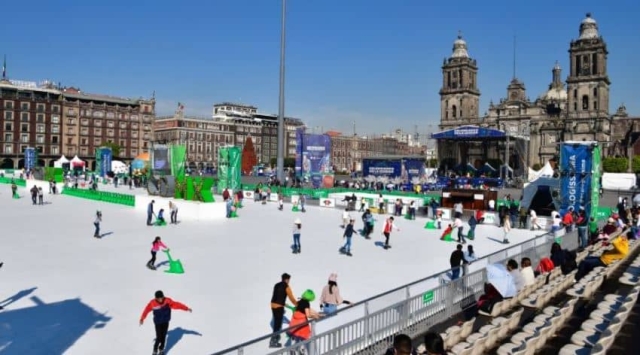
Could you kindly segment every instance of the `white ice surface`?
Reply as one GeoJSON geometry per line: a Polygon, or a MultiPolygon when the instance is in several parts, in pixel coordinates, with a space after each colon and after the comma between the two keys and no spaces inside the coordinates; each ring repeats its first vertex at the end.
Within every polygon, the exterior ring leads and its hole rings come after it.
{"type": "MultiPolygon", "coordinates": [[[[342,294],[346,299],[355,302],[446,269],[450,253],[456,244],[438,241],[441,231],[424,230],[425,219],[411,221],[396,219],[401,231],[391,235],[392,250],[385,250],[374,244],[383,240],[380,229],[384,217],[379,215],[372,241],[354,236],[351,258],[338,254],[338,248],[342,245],[341,210],[309,207],[306,214],[291,212],[288,204],[281,213],[274,202],[264,206],[248,200],[238,219],[204,223],[185,222],[177,226],[146,227],[145,215],[126,207],[64,196],[44,196],[51,203],[44,206],[32,206],[26,190],[20,189],[21,199],[11,200],[9,185],[0,185],[0,214],[2,230],[0,237],[0,258],[5,264],[0,271],[0,300],[22,293],[26,294],[0,311],[0,355],[78,354],[150,354],[154,334],[151,314],[142,328],[137,324],[140,313],[155,291],[161,289],[167,296],[193,307],[193,314],[174,310],[168,343],[173,354],[205,355],[269,333],[271,314],[269,306],[272,288],[284,271],[290,273],[293,292],[298,296],[309,287],[319,296],[330,272],[337,272],[342,294]],[[186,273],[181,275],[165,274],[163,265],[156,272],[146,269],[151,240],[158,234],[171,249],[173,258],[182,260],[186,273]],[[291,254],[291,229],[294,218],[302,218],[302,254],[291,254]],[[97,208],[103,212],[102,233],[113,232],[100,240],[93,238],[93,220],[97,208]],[[202,335],[182,334],[184,330],[198,332],[202,335]]],[[[492,226],[479,226],[473,244],[478,255],[484,255],[505,247],[487,237],[502,239],[502,230],[492,226]]],[[[511,245],[534,237],[531,231],[515,230],[510,235],[511,245]]],[[[159,253],[158,263],[166,260],[165,254],[159,253]]],[[[356,227],[362,226],[358,212],[356,227]]]]}

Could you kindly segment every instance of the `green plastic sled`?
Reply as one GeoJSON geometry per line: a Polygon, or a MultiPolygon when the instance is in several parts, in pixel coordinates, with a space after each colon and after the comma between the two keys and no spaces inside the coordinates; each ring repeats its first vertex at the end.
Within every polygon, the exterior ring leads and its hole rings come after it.
{"type": "Polygon", "coordinates": [[[437,229],[435,221],[431,220],[427,222],[424,227],[426,229],[437,229]]]}
{"type": "Polygon", "coordinates": [[[165,250],[166,255],[167,253],[167,257],[169,260],[169,269],[164,271],[166,272],[164,273],[180,274],[184,274],[184,269],[182,264],[180,260],[176,260],[172,259],[171,255],[169,251],[170,250],[165,250]]]}

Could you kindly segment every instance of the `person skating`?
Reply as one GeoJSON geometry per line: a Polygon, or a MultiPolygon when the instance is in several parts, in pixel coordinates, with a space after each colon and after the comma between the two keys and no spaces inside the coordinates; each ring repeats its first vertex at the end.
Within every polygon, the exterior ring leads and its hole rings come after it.
{"type": "Polygon", "coordinates": [[[278,196],[278,210],[283,211],[283,205],[284,201],[283,200],[283,194],[279,193],[278,196]]]}
{"type": "Polygon", "coordinates": [[[289,274],[285,273],[281,275],[281,281],[274,285],[271,301],[271,308],[273,319],[273,334],[270,341],[270,347],[274,348],[283,346],[280,342],[280,336],[279,332],[281,331],[285,310],[285,305],[287,298],[296,307],[298,303],[289,285],[291,277],[289,274]]]}
{"type": "Polygon", "coordinates": [[[170,216],[170,223],[173,224],[177,224],[177,220],[178,208],[176,204],[172,201],[169,202],[170,216]]]}
{"type": "Polygon", "coordinates": [[[164,209],[161,208],[159,211],[156,220],[157,218],[157,222],[156,223],[161,226],[166,224],[166,222],[164,218],[164,209]]]}
{"type": "Polygon", "coordinates": [[[139,322],[142,327],[145,319],[150,312],[153,312],[153,321],[154,321],[156,337],[153,348],[153,355],[163,355],[164,353],[165,344],[172,310],[180,310],[192,312],[192,309],[182,303],[172,300],[171,298],[165,297],[163,292],[159,290],[155,292],[155,296],[146,306],[143,311],[139,322]]]}
{"type": "Polygon", "coordinates": [[[345,244],[341,247],[340,252],[345,254],[348,256],[352,256],[351,251],[350,253],[351,248],[351,244],[352,236],[354,232],[354,229],[355,219],[351,218],[349,223],[346,225],[345,230],[343,234],[343,238],[347,239],[346,240],[345,244]]]}
{"type": "Polygon", "coordinates": [[[296,254],[302,253],[301,252],[300,236],[301,232],[301,221],[299,218],[294,221],[293,229],[292,227],[293,241],[293,253],[296,254]]]}
{"type": "Polygon", "coordinates": [[[44,193],[42,187],[38,187],[37,196],[38,194],[38,204],[40,205],[44,205],[44,199],[43,201],[44,193]]]}
{"type": "Polygon", "coordinates": [[[155,201],[153,200],[148,204],[147,211],[147,226],[152,226],[152,218],[154,215],[154,205],[155,201]]]}
{"type": "Polygon", "coordinates": [[[300,197],[299,202],[301,210],[302,213],[306,212],[305,208],[306,198],[304,194],[301,194],[300,197]]]}
{"type": "Polygon", "coordinates": [[[340,292],[337,283],[337,273],[332,273],[328,279],[328,283],[323,289],[321,296],[320,303],[320,307],[323,312],[328,316],[336,313],[339,305],[343,304],[347,305],[351,305],[351,302],[343,299],[340,294],[340,292]]]}
{"type": "Polygon", "coordinates": [[[386,221],[383,230],[383,235],[385,236],[385,240],[384,249],[388,249],[392,247],[390,245],[389,242],[390,236],[393,229],[397,230],[399,233],[400,229],[394,224],[394,220],[393,216],[390,216],[386,221]]]}
{"type": "Polygon", "coordinates": [[[454,223],[454,228],[458,229],[457,230],[457,233],[458,243],[465,244],[466,244],[465,235],[464,237],[463,230],[463,223],[461,220],[461,218],[455,218],[454,223]]]}
{"type": "Polygon", "coordinates": [[[164,250],[169,250],[167,246],[161,241],[161,237],[157,236],[152,243],[151,254],[151,259],[147,262],[147,267],[153,270],[157,270],[156,269],[155,265],[157,252],[162,248],[164,250]]]}
{"type": "Polygon", "coordinates": [[[343,212],[342,217],[342,221],[341,228],[346,228],[346,226],[350,223],[351,219],[351,217],[346,208],[343,212]]]}
{"type": "Polygon", "coordinates": [[[12,193],[12,197],[15,198],[16,198],[17,194],[17,186],[13,180],[11,186],[12,193]]]}
{"type": "Polygon", "coordinates": [[[35,205],[37,205],[37,200],[38,190],[37,186],[34,185],[30,190],[32,200],[32,204],[35,205]]]}
{"type": "Polygon", "coordinates": [[[503,243],[506,244],[510,243],[508,239],[508,235],[511,230],[510,216],[507,213],[503,218],[503,224],[502,224],[504,231],[503,243]]]}
{"type": "Polygon", "coordinates": [[[94,221],[94,225],[95,229],[94,236],[96,238],[100,238],[100,225],[102,218],[102,216],[101,211],[96,211],[96,217],[94,221]]]}

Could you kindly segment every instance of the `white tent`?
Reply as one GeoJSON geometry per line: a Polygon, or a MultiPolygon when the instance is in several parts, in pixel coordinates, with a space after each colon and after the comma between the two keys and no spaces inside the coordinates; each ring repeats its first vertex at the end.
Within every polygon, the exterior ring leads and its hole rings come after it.
{"type": "Polygon", "coordinates": [[[128,173],[128,168],[126,164],[120,161],[114,160],[111,163],[111,171],[112,171],[116,174],[128,173]]]}
{"type": "Polygon", "coordinates": [[[551,166],[549,162],[546,162],[544,166],[538,171],[532,170],[534,169],[529,168],[528,177],[529,182],[532,182],[542,177],[549,178],[553,177],[554,171],[553,167],[551,166]]]}
{"type": "Polygon", "coordinates": [[[82,160],[76,155],[71,161],[70,161],[72,169],[74,167],[80,166],[78,167],[83,167],[85,166],[85,162],[82,160]]]}
{"type": "Polygon", "coordinates": [[[56,160],[54,163],[54,167],[58,168],[62,168],[63,164],[69,163],[69,161],[63,154],[60,159],[56,160]]]}

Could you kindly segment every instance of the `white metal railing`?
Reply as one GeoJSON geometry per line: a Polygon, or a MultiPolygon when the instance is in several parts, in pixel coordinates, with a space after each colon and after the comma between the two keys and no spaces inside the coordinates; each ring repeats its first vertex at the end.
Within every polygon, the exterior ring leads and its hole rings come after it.
{"type": "MultiPolygon", "coordinates": [[[[549,256],[551,245],[557,240],[554,235],[547,233],[535,238],[489,255],[474,262],[465,269],[465,275],[453,282],[443,282],[450,270],[438,273],[404,286],[385,292],[341,310],[335,315],[316,321],[309,321],[313,336],[307,341],[277,349],[269,349],[269,341],[274,334],[269,334],[253,340],[213,354],[214,355],[264,355],[304,354],[298,350],[305,347],[305,355],[336,354],[350,354],[375,355],[383,353],[388,347],[393,335],[402,332],[414,337],[426,332],[429,328],[448,319],[461,312],[468,299],[477,297],[483,293],[486,280],[485,266],[492,263],[504,263],[509,259],[519,260],[524,257],[529,257],[535,266],[541,258],[549,256]]],[[[560,237],[563,248],[573,250],[577,248],[577,231],[560,237]]],[[[286,338],[286,329],[281,331],[280,335],[286,338]]]]}

